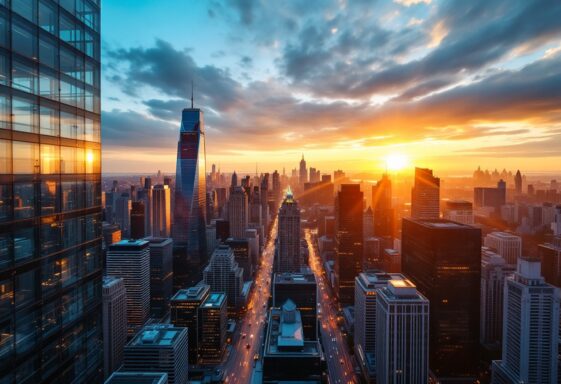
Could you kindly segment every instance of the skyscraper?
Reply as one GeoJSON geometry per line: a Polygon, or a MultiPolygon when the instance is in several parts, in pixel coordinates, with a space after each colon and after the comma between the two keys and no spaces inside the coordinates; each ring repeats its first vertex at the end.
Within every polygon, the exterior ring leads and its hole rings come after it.
{"type": "Polygon", "coordinates": [[[506,262],[511,265],[517,265],[517,259],[521,257],[522,249],[522,238],[516,235],[504,232],[492,232],[484,237],[484,245],[490,248],[506,260],[506,262]]]}
{"type": "MultiPolygon", "coordinates": [[[[181,257],[204,265],[206,261],[206,237],[205,233],[206,225],[206,162],[204,120],[203,110],[191,107],[183,109],[178,145],[175,190],[175,202],[173,226],[173,234],[174,246],[181,248],[186,252],[181,257]]],[[[186,268],[185,259],[177,267],[186,268]]]]}
{"type": "Polygon", "coordinates": [[[145,237],[145,207],[143,201],[136,201],[132,203],[131,216],[130,220],[131,224],[131,232],[130,237],[133,239],[137,239],[145,237]]]}
{"type": "Polygon", "coordinates": [[[99,1],[87,2],[87,8],[76,8],[74,2],[43,2],[0,1],[0,202],[0,308],[0,337],[1,341],[0,376],[4,382],[65,383],[95,382],[101,380],[102,358],[101,288],[102,284],[101,247],[100,100],[100,14],[99,1]],[[75,342],[66,343],[70,334],[75,342]]]}
{"type": "Polygon", "coordinates": [[[463,200],[448,200],[445,204],[443,215],[443,218],[451,221],[455,221],[463,224],[472,225],[474,224],[473,204],[471,202],[463,200]]]}
{"type": "Polygon", "coordinates": [[[151,211],[152,225],[152,236],[157,237],[170,237],[171,233],[171,195],[169,187],[166,185],[159,184],[152,187],[151,211]]]}
{"type": "Polygon", "coordinates": [[[517,270],[513,278],[509,278],[505,286],[504,305],[503,338],[502,360],[493,362],[492,369],[492,384],[524,383],[551,384],[557,383],[558,359],[559,313],[561,293],[559,288],[545,283],[544,279],[540,274],[540,264],[539,260],[520,258],[517,265],[517,270]]]}
{"type": "Polygon", "coordinates": [[[130,238],[130,225],[131,211],[132,205],[128,193],[124,193],[117,197],[115,201],[113,206],[114,216],[114,221],[120,226],[122,233],[123,237],[130,238]]]}
{"type": "Polygon", "coordinates": [[[520,195],[522,192],[522,176],[520,170],[517,170],[517,171],[514,178],[515,184],[515,188],[516,194],[520,195]]]}
{"type": "Polygon", "coordinates": [[[149,242],[150,256],[150,307],[151,315],[160,318],[166,315],[169,309],[169,301],[173,293],[173,241],[169,238],[161,238],[151,237],[144,239],[149,242]]]}
{"type": "Polygon", "coordinates": [[[387,286],[378,290],[376,302],[376,363],[377,379],[376,384],[424,384],[428,382],[429,326],[429,301],[417,291],[415,285],[406,279],[404,280],[390,280],[387,286]]]}
{"type": "Polygon", "coordinates": [[[236,186],[232,188],[229,198],[228,205],[228,216],[231,236],[235,238],[243,238],[248,225],[249,214],[248,207],[248,197],[243,188],[239,186],[236,186]]]}
{"type": "Polygon", "coordinates": [[[103,280],[102,297],[103,303],[102,311],[103,323],[103,336],[104,376],[107,377],[121,366],[123,357],[124,346],[126,345],[127,337],[127,321],[126,290],[122,278],[112,277],[105,277],[103,280]]]}
{"type": "Polygon", "coordinates": [[[374,235],[378,237],[394,237],[394,219],[395,213],[392,207],[392,186],[391,181],[385,173],[380,181],[378,181],[376,185],[372,187],[372,204],[374,219],[374,235]]]}
{"type": "Polygon", "coordinates": [[[415,168],[415,174],[414,185],[412,189],[411,208],[411,217],[418,219],[438,219],[440,210],[440,179],[433,176],[433,171],[429,169],[419,168],[415,168]]]}
{"type": "Polygon", "coordinates": [[[303,153],[302,156],[301,160],[299,164],[299,184],[303,189],[304,184],[308,181],[308,174],[306,166],[306,162],[304,158],[304,157],[303,153]]]}
{"type": "Polygon", "coordinates": [[[213,292],[222,292],[227,293],[228,307],[232,308],[236,308],[240,303],[243,284],[243,269],[239,267],[234,258],[234,254],[231,248],[226,245],[220,245],[215,250],[211,257],[210,262],[203,272],[203,277],[204,283],[210,286],[213,292]]]}
{"type": "Polygon", "coordinates": [[[479,354],[480,289],[481,279],[481,230],[473,227],[445,220],[421,220],[404,218],[402,228],[402,271],[416,285],[418,290],[430,301],[430,369],[443,383],[450,379],[472,381],[478,372],[479,354]]]}
{"type": "Polygon", "coordinates": [[[291,191],[290,187],[279,210],[278,219],[278,230],[277,247],[275,257],[275,271],[280,273],[287,272],[298,272],[303,265],[300,253],[300,211],[291,191]]]}
{"type": "Polygon", "coordinates": [[[200,320],[200,341],[199,348],[202,364],[219,364],[223,356],[226,345],[227,313],[227,301],[226,294],[221,292],[214,292],[207,296],[207,297],[198,309],[198,313],[200,320]]]}
{"type": "Polygon", "coordinates": [[[128,334],[132,335],[141,329],[148,317],[150,308],[150,257],[149,242],[144,240],[123,240],[108,247],[107,256],[106,272],[107,276],[122,277],[126,289],[127,303],[128,334]]]}
{"type": "Polygon", "coordinates": [[[342,303],[348,305],[353,303],[354,299],[354,285],[355,277],[362,271],[363,211],[363,194],[360,190],[360,184],[342,184],[336,200],[336,247],[335,270],[337,282],[336,286],[339,299],[342,303]]]}

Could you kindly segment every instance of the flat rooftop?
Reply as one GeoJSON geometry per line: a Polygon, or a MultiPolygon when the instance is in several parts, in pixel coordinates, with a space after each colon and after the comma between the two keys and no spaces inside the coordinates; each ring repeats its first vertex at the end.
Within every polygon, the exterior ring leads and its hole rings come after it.
{"type": "Polygon", "coordinates": [[[206,294],[210,289],[210,286],[205,284],[201,284],[196,286],[185,289],[182,289],[176,292],[175,295],[169,300],[182,301],[199,301],[203,299],[206,294]]]}
{"type": "Polygon", "coordinates": [[[422,219],[408,218],[404,218],[403,220],[415,222],[423,225],[427,227],[442,229],[457,229],[461,228],[472,229],[476,229],[475,227],[465,224],[444,219],[422,219]]]}
{"type": "Polygon", "coordinates": [[[404,275],[400,273],[390,273],[374,271],[367,271],[359,274],[356,279],[358,279],[362,286],[368,289],[375,289],[387,285],[388,281],[402,280],[406,279],[404,275]]]}
{"type": "Polygon", "coordinates": [[[128,345],[129,346],[148,347],[146,346],[165,347],[171,347],[181,332],[186,331],[186,328],[173,327],[173,326],[166,324],[161,324],[159,325],[153,325],[144,327],[132,340],[128,345]]]}
{"type": "Polygon", "coordinates": [[[122,278],[114,276],[104,276],[103,279],[103,287],[110,287],[114,285],[120,281],[122,281],[122,278]]]}
{"type": "Polygon", "coordinates": [[[170,238],[156,237],[147,237],[143,239],[147,241],[151,244],[149,245],[166,245],[173,242],[174,241],[170,238]]]}
{"type": "Polygon", "coordinates": [[[201,308],[209,308],[218,309],[222,307],[223,306],[226,299],[226,295],[223,293],[211,293],[203,303],[201,308]]]}
{"type": "Polygon", "coordinates": [[[488,234],[488,236],[490,236],[506,240],[520,240],[522,239],[518,236],[514,234],[506,232],[495,231],[488,234]]]}
{"type": "Polygon", "coordinates": [[[168,384],[168,377],[167,373],[159,372],[114,372],[105,382],[104,384],[168,384]]]}
{"type": "Polygon", "coordinates": [[[265,356],[285,356],[318,357],[322,355],[318,341],[305,341],[303,338],[301,318],[298,310],[295,310],[295,314],[294,321],[284,321],[283,317],[285,316],[282,309],[278,308],[271,308],[269,314],[269,321],[267,330],[267,334],[265,342],[265,356]]]}
{"type": "Polygon", "coordinates": [[[145,240],[141,239],[134,240],[130,239],[125,240],[121,240],[118,242],[112,244],[108,246],[109,251],[119,251],[117,250],[130,251],[141,250],[149,246],[149,242],[145,240]]]}
{"type": "Polygon", "coordinates": [[[274,276],[274,283],[291,284],[316,284],[316,280],[313,273],[277,273],[274,276]]]}

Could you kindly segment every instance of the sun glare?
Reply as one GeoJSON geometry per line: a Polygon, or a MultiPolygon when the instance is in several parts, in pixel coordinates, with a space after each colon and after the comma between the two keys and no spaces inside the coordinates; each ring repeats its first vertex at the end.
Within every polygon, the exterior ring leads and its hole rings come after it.
{"type": "Polygon", "coordinates": [[[385,167],[390,171],[397,171],[401,170],[405,168],[409,165],[409,161],[408,157],[404,154],[400,153],[394,153],[387,155],[385,158],[385,167]]]}

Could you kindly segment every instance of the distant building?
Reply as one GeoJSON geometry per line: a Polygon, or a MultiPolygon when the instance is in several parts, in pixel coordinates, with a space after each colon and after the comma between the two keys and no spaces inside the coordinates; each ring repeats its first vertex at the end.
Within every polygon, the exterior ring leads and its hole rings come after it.
{"type": "Polygon", "coordinates": [[[228,245],[220,245],[214,252],[208,265],[203,272],[203,279],[206,284],[210,285],[212,292],[224,292],[227,296],[229,308],[237,308],[241,303],[241,297],[243,285],[243,270],[235,260],[233,251],[228,245]]]}
{"type": "Polygon", "coordinates": [[[132,205],[130,198],[128,193],[122,193],[121,196],[116,198],[113,206],[115,223],[119,225],[123,234],[125,238],[130,238],[130,217],[132,205]]]}
{"type": "Polygon", "coordinates": [[[308,174],[306,166],[306,162],[304,158],[304,157],[303,153],[302,156],[301,160],[299,164],[299,184],[302,188],[307,181],[308,183],[308,174]]]}
{"type": "Polygon", "coordinates": [[[288,272],[297,272],[304,264],[300,252],[300,211],[297,203],[294,199],[290,187],[280,207],[278,217],[278,231],[276,247],[274,270],[279,273],[288,272]]]}
{"type": "Polygon", "coordinates": [[[429,169],[419,168],[415,168],[415,174],[414,185],[412,189],[411,208],[411,217],[417,219],[438,219],[440,215],[440,179],[433,176],[433,171],[429,169]]]}
{"type": "Polygon", "coordinates": [[[559,288],[545,283],[540,273],[541,266],[539,260],[520,258],[513,278],[509,278],[505,286],[504,305],[503,337],[502,360],[492,362],[492,384],[535,383],[553,384],[558,382],[558,345],[561,292],[559,288]]]}
{"type": "Polygon", "coordinates": [[[478,187],[474,188],[474,205],[476,208],[487,207],[491,207],[497,212],[499,212],[502,205],[506,204],[506,184],[502,179],[498,183],[496,188],[486,187],[478,187]]]}
{"type": "Polygon", "coordinates": [[[420,220],[404,218],[402,225],[402,272],[416,285],[418,290],[430,301],[430,369],[438,379],[445,382],[449,380],[474,380],[478,372],[479,358],[480,285],[481,281],[481,230],[471,226],[445,220],[420,220]]]}
{"type": "Polygon", "coordinates": [[[152,237],[144,239],[149,241],[150,255],[150,301],[151,315],[156,317],[161,318],[167,314],[169,310],[169,301],[173,293],[173,240],[170,238],[161,238],[152,237]]]}
{"type": "Polygon", "coordinates": [[[202,326],[199,315],[199,309],[202,304],[210,294],[210,286],[205,284],[198,284],[200,285],[177,291],[170,301],[170,317],[171,323],[178,327],[184,327],[188,329],[189,349],[189,364],[197,364],[199,357],[199,347],[202,331],[202,326]]]}
{"type": "Polygon", "coordinates": [[[152,187],[152,205],[151,210],[152,226],[152,236],[157,237],[171,237],[171,193],[168,185],[157,185],[152,187]]]}
{"type": "Polygon", "coordinates": [[[103,278],[102,295],[103,342],[104,370],[104,377],[107,377],[121,366],[123,358],[123,353],[127,340],[127,323],[126,290],[122,278],[112,277],[107,277],[103,278]]]}
{"type": "Polygon", "coordinates": [[[248,203],[248,198],[246,193],[242,187],[236,186],[231,191],[228,203],[228,218],[230,230],[230,235],[235,238],[243,238],[245,234],[245,231],[248,227],[249,218],[248,203]]]}
{"type": "Polygon", "coordinates": [[[404,280],[390,280],[386,287],[378,289],[376,303],[376,358],[377,384],[424,383],[428,382],[429,371],[428,366],[429,356],[429,301],[417,291],[415,285],[406,279],[404,280]]]}
{"type": "Polygon", "coordinates": [[[130,220],[131,222],[131,232],[130,237],[133,239],[139,239],[145,237],[145,209],[144,202],[140,201],[132,201],[131,216],[130,220]]]}
{"type": "Polygon", "coordinates": [[[538,245],[538,252],[541,262],[541,272],[547,283],[560,287],[561,287],[561,237],[557,236],[552,239],[552,242],[538,245]]]}
{"type": "Polygon", "coordinates": [[[127,307],[128,335],[133,335],[143,326],[148,317],[150,309],[150,255],[149,242],[144,240],[123,240],[108,247],[106,271],[107,276],[122,277],[126,289],[127,307]]]}
{"type": "Polygon", "coordinates": [[[502,257],[503,257],[508,264],[516,265],[517,261],[521,256],[522,250],[522,238],[516,235],[504,232],[493,232],[484,237],[484,245],[490,248],[502,257]]]}
{"type": "Polygon", "coordinates": [[[314,273],[308,273],[292,273],[274,274],[272,295],[273,297],[272,307],[280,307],[289,299],[294,302],[301,314],[304,336],[306,340],[318,340],[317,297],[317,285],[314,273]]]}
{"type": "Polygon", "coordinates": [[[225,350],[226,344],[227,314],[227,299],[224,293],[214,292],[207,296],[203,303],[199,306],[198,311],[200,322],[200,342],[198,347],[202,364],[220,364],[225,350]]]}
{"type": "Polygon", "coordinates": [[[225,245],[230,247],[234,254],[234,259],[243,270],[243,275],[244,281],[252,280],[253,268],[253,264],[251,256],[249,240],[245,238],[230,238],[225,241],[225,245]]]}
{"type": "Polygon", "coordinates": [[[135,372],[114,372],[105,382],[104,384],[169,384],[167,373],[159,372],[161,373],[135,372]]]}
{"type": "Polygon", "coordinates": [[[474,223],[473,205],[471,202],[463,200],[449,200],[445,202],[445,205],[443,214],[443,218],[448,220],[457,222],[468,225],[473,225],[474,223]]]}
{"type": "Polygon", "coordinates": [[[124,356],[124,363],[122,371],[127,372],[162,372],[167,374],[169,384],[188,384],[188,366],[186,357],[188,353],[188,332],[186,328],[181,328],[166,324],[157,324],[144,327],[125,347],[124,356]]]}
{"type": "Polygon", "coordinates": [[[517,195],[521,195],[522,193],[522,180],[523,182],[522,176],[520,170],[517,170],[517,171],[514,178],[515,184],[515,190],[517,195]]]}
{"type": "Polygon", "coordinates": [[[374,214],[374,236],[381,237],[394,237],[395,233],[394,228],[395,224],[394,221],[395,213],[392,207],[392,186],[391,181],[385,173],[380,181],[378,181],[376,185],[372,187],[372,206],[374,214]]]}
{"type": "Polygon", "coordinates": [[[119,225],[115,224],[111,224],[104,222],[102,226],[103,244],[103,249],[107,249],[109,245],[121,241],[122,237],[122,233],[119,225]]]}
{"type": "Polygon", "coordinates": [[[324,374],[324,359],[319,341],[308,341],[304,339],[301,316],[296,306],[291,300],[287,300],[281,308],[270,308],[265,340],[263,360],[263,383],[273,383],[297,381],[302,382],[321,382],[324,374]]]}

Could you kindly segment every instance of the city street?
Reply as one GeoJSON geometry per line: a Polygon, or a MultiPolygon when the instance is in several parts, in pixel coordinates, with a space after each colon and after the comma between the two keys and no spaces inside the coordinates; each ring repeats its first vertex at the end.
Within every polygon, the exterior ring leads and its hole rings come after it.
{"type": "Polygon", "coordinates": [[[316,250],[310,230],[306,228],[305,233],[305,238],[308,244],[309,252],[309,262],[318,284],[318,311],[320,318],[322,341],[323,346],[328,368],[329,378],[331,384],[340,383],[352,384],[360,382],[356,376],[354,371],[353,360],[348,351],[347,345],[337,324],[337,317],[338,307],[330,288],[323,270],[320,257],[316,250]]]}
{"type": "Polygon", "coordinates": [[[233,340],[229,358],[224,367],[224,374],[225,382],[234,384],[235,383],[245,384],[250,382],[255,358],[261,358],[261,348],[264,338],[264,326],[267,314],[267,306],[270,293],[270,280],[272,275],[272,271],[275,243],[277,232],[278,219],[275,218],[269,238],[265,246],[261,259],[261,263],[256,274],[255,282],[256,286],[253,289],[247,307],[247,312],[244,318],[237,326],[233,340]]]}

